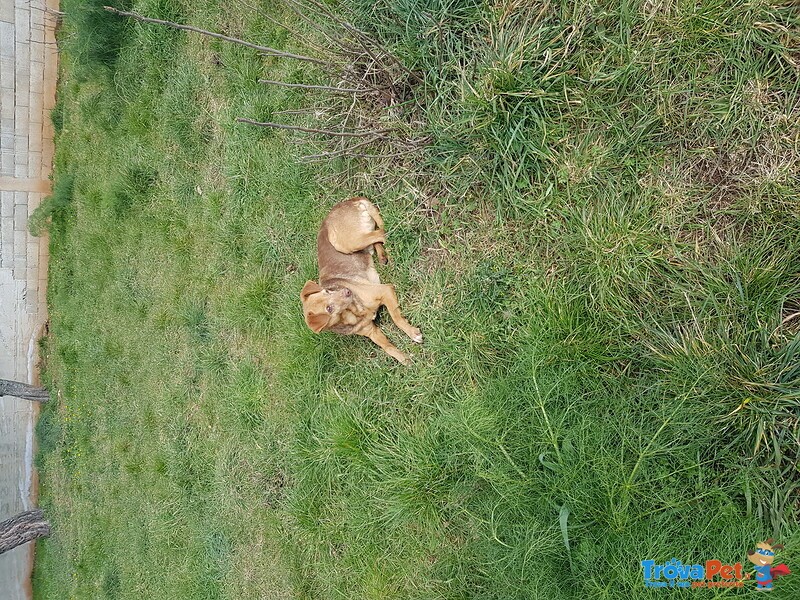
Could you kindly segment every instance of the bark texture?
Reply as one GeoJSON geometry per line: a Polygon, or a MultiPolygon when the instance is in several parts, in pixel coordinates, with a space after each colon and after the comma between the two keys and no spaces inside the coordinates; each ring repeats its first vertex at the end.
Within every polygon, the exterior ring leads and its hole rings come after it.
{"type": "Polygon", "coordinates": [[[28,542],[50,535],[50,526],[41,510],[38,509],[24,512],[4,521],[0,522],[0,555],[28,542]]]}
{"type": "Polygon", "coordinates": [[[32,386],[24,383],[0,379],[0,396],[12,396],[32,401],[45,402],[49,399],[49,392],[45,388],[32,386]]]}

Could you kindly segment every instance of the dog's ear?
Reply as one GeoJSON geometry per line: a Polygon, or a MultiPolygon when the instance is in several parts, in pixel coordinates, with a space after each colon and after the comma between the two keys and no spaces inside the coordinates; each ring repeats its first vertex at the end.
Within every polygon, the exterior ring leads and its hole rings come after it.
{"type": "Polygon", "coordinates": [[[322,291],[322,289],[315,281],[308,280],[305,284],[301,292],[301,301],[305,302],[308,297],[313,294],[322,291]]]}
{"type": "Polygon", "coordinates": [[[330,320],[330,315],[327,313],[312,313],[310,312],[305,314],[305,319],[308,326],[314,333],[319,333],[327,325],[330,320]]]}

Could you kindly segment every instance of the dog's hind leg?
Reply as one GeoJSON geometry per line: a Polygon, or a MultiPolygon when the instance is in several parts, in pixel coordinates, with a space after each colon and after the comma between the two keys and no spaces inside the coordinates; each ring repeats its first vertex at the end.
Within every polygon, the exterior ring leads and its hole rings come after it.
{"type": "MultiPolygon", "coordinates": [[[[362,209],[365,210],[374,221],[378,230],[385,230],[384,222],[377,207],[373,203],[366,199],[362,199],[359,203],[362,209]]],[[[375,243],[374,246],[375,251],[381,264],[388,264],[388,257],[386,253],[384,243],[375,243]]]]}

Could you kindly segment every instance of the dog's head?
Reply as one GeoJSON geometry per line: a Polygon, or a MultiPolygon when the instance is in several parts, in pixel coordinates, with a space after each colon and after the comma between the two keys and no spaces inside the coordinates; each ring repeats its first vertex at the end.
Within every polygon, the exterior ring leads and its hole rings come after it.
{"type": "Polygon", "coordinates": [[[315,282],[308,280],[301,291],[301,300],[306,324],[314,333],[318,333],[327,327],[331,327],[337,324],[343,311],[352,305],[353,301],[352,291],[347,288],[341,288],[334,290],[324,289],[315,282]]]}
{"type": "Polygon", "coordinates": [[[771,538],[763,542],[756,544],[756,551],[752,550],[748,551],[748,559],[757,566],[771,565],[775,558],[776,551],[784,548],[783,544],[774,544],[774,540],[771,538]]]}

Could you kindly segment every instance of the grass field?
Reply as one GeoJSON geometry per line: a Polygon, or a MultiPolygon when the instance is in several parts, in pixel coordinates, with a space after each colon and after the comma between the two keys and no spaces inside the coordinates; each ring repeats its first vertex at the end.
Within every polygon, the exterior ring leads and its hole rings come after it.
{"type": "MultiPolygon", "coordinates": [[[[800,333],[800,32],[796,10],[765,1],[681,0],[487,3],[476,0],[345,0],[327,5],[388,48],[415,77],[402,111],[355,103],[352,114],[431,141],[424,149],[398,157],[342,158],[307,165],[297,157],[329,147],[319,138],[236,123],[236,117],[314,125],[314,117],[280,112],[342,102],[322,93],[258,84],[258,78],[326,84],[315,67],[183,32],[127,21],[99,10],[101,3],[63,0],[55,192],[36,217],[51,235],[46,375],[59,400],[46,406],[38,427],[42,501],[55,533],[38,546],[34,586],[37,599],[461,598],[659,598],[671,591],[644,588],[640,560],[743,563],[756,542],[772,536],[787,544],[780,556],[796,573],[778,581],[771,598],[800,597],[800,333]],[[384,330],[415,362],[399,366],[366,339],[312,334],[303,323],[298,290],[315,275],[315,229],[331,204],[357,193],[372,197],[385,217],[392,263],[381,274],[396,286],[406,316],[426,334],[423,347],[415,347],[383,316],[384,330]]],[[[127,5],[146,15],[225,32],[268,46],[314,54],[304,41],[331,42],[286,4],[139,0],[127,5]]],[[[698,597],[757,595],[751,578],[743,590],[691,590],[698,597]]],[[[300,13],[326,23],[317,6],[300,13]]]]}

